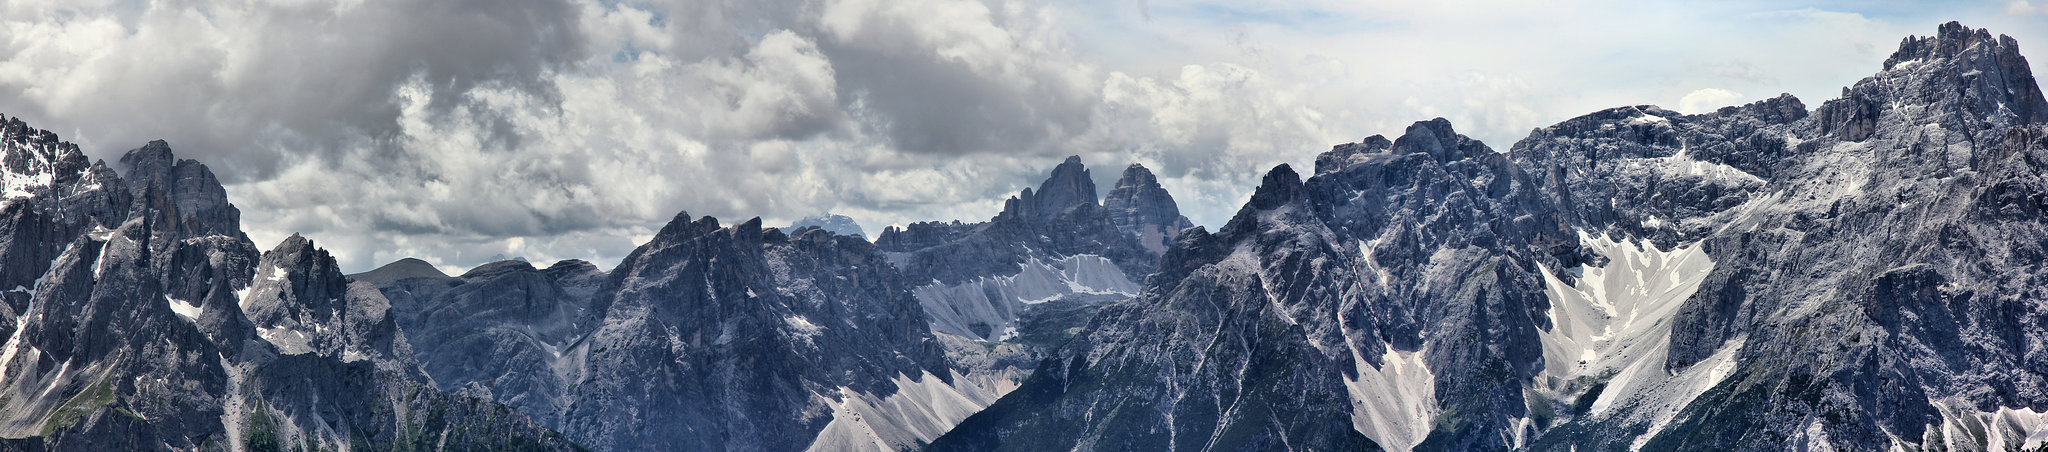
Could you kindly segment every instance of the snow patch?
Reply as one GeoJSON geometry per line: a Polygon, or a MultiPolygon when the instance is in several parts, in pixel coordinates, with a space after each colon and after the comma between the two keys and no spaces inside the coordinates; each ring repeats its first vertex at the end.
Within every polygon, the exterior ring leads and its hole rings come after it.
{"type": "Polygon", "coordinates": [[[1028,305],[1043,303],[1077,294],[1122,297],[1135,296],[1142,289],[1109,260],[1097,255],[1075,255],[1050,261],[1034,257],[1022,264],[1019,273],[1007,276],[987,277],[949,286],[936,282],[913,289],[913,293],[929,316],[934,330],[981,340],[1003,340],[1014,335],[1014,327],[1020,313],[1028,305]],[[973,325],[985,325],[986,335],[975,332],[973,325]]]}
{"type": "Polygon", "coordinates": [[[1362,257],[1361,261],[1366,264],[1368,272],[1377,276],[1379,281],[1382,286],[1387,286],[1391,284],[1392,275],[1388,270],[1377,263],[1375,255],[1376,248],[1383,238],[1375,238],[1369,241],[1359,241],[1359,249],[1362,257]]]}
{"type": "Polygon", "coordinates": [[[1828,436],[1818,417],[1809,420],[1799,434],[1790,439],[1787,450],[1798,450],[1810,452],[1834,452],[1838,450],[1828,436]]]}
{"type": "Polygon", "coordinates": [[[249,294],[255,284],[251,284],[235,291],[236,302],[239,307],[245,311],[248,309],[247,301],[249,300],[249,294]]]}
{"type": "Polygon", "coordinates": [[[1589,415],[1595,418],[1621,418],[1651,426],[1636,444],[1654,435],[1693,399],[1722,380],[1735,368],[1735,356],[1746,340],[1738,338],[1721,345],[1712,356],[1674,374],[1665,370],[1673,318],[1685,301],[1696,292],[1715,264],[1698,245],[1662,250],[1647,241],[1622,242],[1605,235],[1596,237],[1580,230],[1580,243],[1610,259],[1604,267],[1581,266],[1576,284],[1567,285],[1547,267],[1540,267],[1550,304],[1551,329],[1542,332],[1545,366],[1536,383],[1537,392],[1561,401],[1573,400],[1593,383],[1605,378],[1606,386],[1591,405],[1589,415]]]}
{"type": "Polygon", "coordinates": [[[272,344],[278,348],[280,353],[288,355],[304,354],[313,351],[308,337],[302,332],[296,329],[285,327],[270,328],[266,327],[257,327],[259,337],[272,344]]]}
{"type": "Polygon", "coordinates": [[[799,315],[791,315],[784,318],[786,324],[793,331],[807,337],[814,337],[818,335],[822,332],[822,328],[814,324],[804,317],[799,315]]]}
{"type": "Polygon", "coordinates": [[[0,200],[8,200],[33,197],[36,192],[47,190],[52,184],[54,179],[53,164],[42,153],[10,146],[5,152],[0,152],[0,155],[19,153],[29,156],[34,160],[29,162],[28,172],[22,173],[7,170],[0,166],[0,200]]]}
{"type": "Polygon", "coordinates": [[[1930,447],[1939,444],[1953,451],[1986,451],[2029,450],[2048,445],[2048,412],[2038,412],[2028,408],[1999,407],[1996,411],[1978,411],[1967,401],[1960,399],[1931,400],[1942,418],[1941,425],[1929,425],[1922,437],[1921,446],[1930,447]]]}
{"type": "Polygon", "coordinates": [[[163,298],[167,304],[174,313],[188,321],[195,321],[202,311],[201,307],[195,304],[171,298],[167,293],[163,298]]]}
{"type": "Polygon", "coordinates": [[[25,348],[32,353],[40,353],[33,346],[24,341],[23,337],[27,329],[26,327],[33,316],[25,311],[17,317],[14,331],[0,350],[0,377],[10,376],[9,367],[18,353],[25,348]]]}
{"type": "Polygon", "coordinates": [[[1345,380],[1354,406],[1352,419],[1355,429],[1388,450],[1408,451],[1423,440],[1433,427],[1439,410],[1435,393],[1435,377],[1423,359],[1425,354],[1422,350],[1403,352],[1394,349],[1389,345],[1380,356],[1382,364],[1376,369],[1357,352],[1353,351],[1358,377],[1345,380]]]}
{"type": "Polygon", "coordinates": [[[897,392],[884,397],[854,391],[843,386],[833,395],[819,395],[833,411],[833,418],[808,447],[807,451],[898,451],[928,443],[949,430],[967,417],[979,411],[995,401],[997,394],[972,384],[962,375],[953,371],[952,380],[958,384],[949,385],[927,370],[915,378],[900,374],[893,379],[897,392]]]}
{"type": "Polygon", "coordinates": [[[1689,146],[1682,146],[1680,151],[1669,156],[1658,159],[1660,170],[1666,174],[1681,174],[1710,179],[1723,180],[1732,180],[1759,183],[1764,182],[1761,178],[1749,173],[1725,164],[1698,160],[1689,156],[1689,146]]]}
{"type": "Polygon", "coordinates": [[[1622,375],[1631,375],[1626,386],[1611,382],[1595,405],[1606,402],[1610,408],[1621,402],[1632,406],[1632,419],[1650,421],[1650,428],[1633,442],[1632,449],[1639,450],[1693,400],[1722,381],[1735,370],[1737,354],[1746,343],[1746,337],[1729,340],[1711,356],[1674,375],[1668,375],[1662,369],[1667,354],[1659,352],[1653,357],[1637,363],[1634,368],[1624,371],[1622,375]],[[1611,393],[1616,399],[1608,399],[1611,393]]]}
{"type": "Polygon", "coordinates": [[[104,264],[108,249],[112,243],[110,239],[102,239],[100,252],[96,256],[94,261],[91,266],[92,270],[93,280],[96,282],[100,280],[104,264]]]}

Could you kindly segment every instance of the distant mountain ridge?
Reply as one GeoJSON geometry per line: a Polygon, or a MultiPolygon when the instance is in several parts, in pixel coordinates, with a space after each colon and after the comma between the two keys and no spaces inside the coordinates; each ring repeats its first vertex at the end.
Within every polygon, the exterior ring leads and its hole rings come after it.
{"type": "Polygon", "coordinates": [[[1879,71],[1812,109],[1789,94],[1693,116],[1647,105],[1607,108],[1536,130],[1501,153],[1438,118],[1329,149],[1308,170],[1274,166],[1230,221],[1213,229],[1193,226],[1151,169],[1133,163],[1101,194],[1079,156],[1064,158],[985,221],[917,222],[867,238],[851,218],[827,214],[779,228],[680,213],[610,270],[576,258],[544,265],[500,258],[453,276],[418,258],[347,276],[312,238],[295,235],[263,252],[241,231],[241,215],[208,167],[151,141],[109,165],[16,118],[0,116],[0,398],[0,450],[940,450],[2048,450],[2048,116],[2048,105],[2015,40],[1950,22],[1931,36],[1905,38],[1879,71]]]}
{"type": "Polygon", "coordinates": [[[828,213],[823,215],[809,216],[798,220],[786,229],[793,231],[801,228],[812,227],[823,229],[835,234],[860,237],[866,240],[867,236],[856,220],[846,216],[828,213]]]}

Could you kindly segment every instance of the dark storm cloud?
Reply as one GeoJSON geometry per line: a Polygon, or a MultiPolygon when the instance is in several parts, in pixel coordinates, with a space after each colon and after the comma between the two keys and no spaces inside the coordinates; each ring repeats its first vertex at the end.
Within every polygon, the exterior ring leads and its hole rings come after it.
{"type": "MultiPolygon", "coordinates": [[[[449,1],[220,5],[192,2],[156,2],[139,11],[114,8],[45,11],[59,30],[77,31],[100,26],[118,27],[114,33],[82,33],[72,37],[104,48],[52,58],[74,57],[87,81],[113,88],[112,94],[53,99],[33,90],[0,92],[9,107],[26,107],[87,132],[103,157],[153,138],[170,138],[180,154],[239,170],[223,172],[228,181],[268,178],[293,157],[335,158],[340,147],[378,144],[396,133],[397,104],[391,88],[413,77],[436,86],[431,108],[446,110],[460,107],[462,95],[478,85],[491,84],[553,97],[548,74],[581,59],[582,44],[577,7],[560,0],[461,0],[449,1]]],[[[514,141],[517,136],[501,126],[499,138],[514,141]]]]}
{"type": "Polygon", "coordinates": [[[962,154],[1033,150],[1050,140],[1086,129],[1096,99],[1091,86],[1070,84],[1064,73],[1036,73],[1031,71],[1066,68],[1015,68],[1024,72],[1016,74],[979,74],[970,63],[907,50],[854,44],[823,45],[840,75],[840,95],[850,107],[866,112],[895,148],[914,153],[962,154]]]}

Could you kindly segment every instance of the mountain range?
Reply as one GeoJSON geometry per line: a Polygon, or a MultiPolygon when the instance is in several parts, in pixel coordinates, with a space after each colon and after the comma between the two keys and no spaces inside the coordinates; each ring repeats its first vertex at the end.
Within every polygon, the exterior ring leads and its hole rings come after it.
{"type": "Polygon", "coordinates": [[[212,171],[156,140],[107,163],[17,118],[0,116],[0,289],[0,450],[593,450],[597,451],[1192,450],[2048,450],[2048,104],[2014,39],[1948,22],[1932,36],[1905,38],[1879,71],[1812,109],[1790,94],[1695,115],[1647,105],[1609,108],[1538,129],[1503,151],[1463,135],[1441,117],[1329,149],[1306,170],[1272,167],[1233,218],[1213,230],[1192,224],[1150,168],[1131,163],[1102,195],[1080,157],[1066,158],[983,222],[932,221],[885,228],[871,241],[850,217],[822,214],[779,228],[680,213],[610,270],[574,258],[544,265],[505,259],[452,275],[421,259],[403,259],[362,274],[343,274],[332,255],[297,234],[263,252],[241,229],[241,215],[212,171]]]}

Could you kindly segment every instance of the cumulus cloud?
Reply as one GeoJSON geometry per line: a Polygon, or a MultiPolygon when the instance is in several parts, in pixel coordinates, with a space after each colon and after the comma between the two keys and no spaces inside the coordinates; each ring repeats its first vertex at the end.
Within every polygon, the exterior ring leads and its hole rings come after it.
{"type": "Polygon", "coordinates": [[[2005,10],[2006,14],[2011,15],[2022,16],[2036,13],[2038,10],[2026,0],[2014,0],[2009,3],[2005,10]]]}
{"type": "Polygon", "coordinates": [[[1704,88],[1688,93],[1680,99],[1676,110],[1683,113],[1696,114],[1710,112],[1724,106],[1734,105],[1745,99],[1742,94],[1719,88],[1704,88]]]}
{"type": "MultiPolygon", "coordinates": [[[[1763,3],[1688,5],[1586,0],[1544,6],[1517,2],[1373,3],[1303,0],[1250,7],[1215,1],[1082,2],[1070,0],[369,0],[215,1],[19,0],[0,3],[0,110],[57,131],[104,159],[158,137],[220,172],[260,246],[297,231],[320,240],[355,271],[407,256],[463,267],[498,255],[614,262],[680,210],[737,221],[757,215],[776,223],[827,210],[852,215],[872,230],[916,220],[987,219],[1005,197],[1033,184],[1065,155],[1080,154],[1105,185],[1130,161],[1151,165],[1197,223],[1217,225],[1234,212],[1265,170],[1278,163],[1304,164],[1330,145],[1440,116],[1501,150],[1531,129],[1603,107],[1676,99],[1688,112],[1749,100],[1734,92],[1822,95],[1871,71],[1900,36],[1931,31],[1934,23],[1763,3]]],[[[2010,4],[1972,8],[2001,18],[2010,4]]]]}

